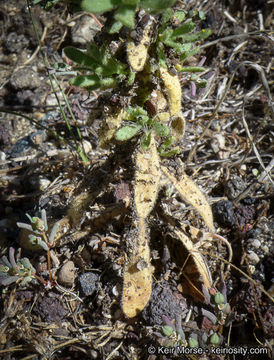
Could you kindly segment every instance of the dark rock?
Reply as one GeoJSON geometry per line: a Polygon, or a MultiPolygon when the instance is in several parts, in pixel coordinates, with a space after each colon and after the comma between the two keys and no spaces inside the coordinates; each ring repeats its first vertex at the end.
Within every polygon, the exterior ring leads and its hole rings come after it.
{"type": "Polygon", "coordinates": [[[32,300],[33,296],[33,292],[28,290],[20,290],[16,292],[16,298],[17,300],[21,300],[24,299],[24,301],[28,302],[32,300]]]}
{"type": "Polygon", "coordinates": [[[244,225],[249,223],[250,221],[254,220],[256,212],[254,206],[250,205],[244,206],[241,205],[236,208],[235,209],[235,218],[236,222],[239,227],[243,227],[244,225]]]}
{"type": "Polygon", "coordinates": [[[79,280],[81,291],[82,292],[84,296],[89,296],[93,294],[96,291],[97,287],[97,282],[99,277],[98,274],[91,272],[87,272],[89,273],[85,273],[79,276],[79,280]]]}
{"type": "Polygon", "coordinates": [[[230,201],[231,200],[235,199],[238,196],[245,190],[247,185],[246,184],[243,179],[239,176],[233,175],[232,174],[230,178],[225,185],[225,193],[230,201]]]}
{"type": "Polygon", "coordinates": [[[163,282],[159,285],[156,284],[152,291],[152,294],[149,303],[142,313],[142,316],[146,323],[152,326],[156,324],[161,326],[163,323],[162,316],[165,315],[171,320],[175,319],[176,315],[180,315],[185,308],[185,303],[181,295],[171,291],[169,283],[163,282]]]}
{"type": "Polygon", "coordinates": [[[235,216],[232,202],[224,200],[222,200],[218,202],[213,204],[212,209],[214,217],[214,220],[221,226],[226,227],[230,227],[234,226],[235,222],[235,216]]]}
{"type": "Polygon", "coordinates": [[[67,311],[65,310],[60,302],[57,298],[57,295],[53,293],[49,293],[42,297],[40,296],[37,301],[33,309],[33,312],[41,317],[43,321],[48,322],[59,322],[67,315],[67,311]]]}
{"type": "Polygon", "coordinates": [[[26,137],[22,138],[15,143],[7,152],[8,155],[13,158],[20,156],[27,151],[31,149],[31,142],[29,136],[24,136],[26,137]]]}

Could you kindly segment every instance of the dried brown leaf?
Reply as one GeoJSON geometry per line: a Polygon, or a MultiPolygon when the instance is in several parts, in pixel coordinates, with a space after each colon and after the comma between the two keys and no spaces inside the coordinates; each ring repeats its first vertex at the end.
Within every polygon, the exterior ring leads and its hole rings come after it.
{"type": "Polygon", "coordinates": [[[182,174],[180,180],[177,180],[163,165],[161,168],[163,173],[165,174],[172,183],[177,191],[178,191],[180,195],[184,200],[192,205],[198,212],[201,215],[211,232],[214,232],[213,217],[212,211],[210,206],[205,197],[205,196],[197,186],[186,174],[182,174]]]}
{"type": "Polygon", "coordinates": [[[202,287],[198,284],[190,282],[188,275],[189,274],[193,280],[193,278],[199,279],[202,284],[204,285],[207,290],[212,286],[212,282],[211,275],[203,257],[199,252],[197,248],[190,239],[181,229],[175,228],[176,229],[170,228],[172,232],[176,234],[178,238],[182,243],[189,253],[193,261],[193,265],[191,266],[187,263],[183,272],[184,275],[190,284],[191,286],[191,295],[197,300],[201,300],[203,297],[202,292],[198,289],[202,287]]]}

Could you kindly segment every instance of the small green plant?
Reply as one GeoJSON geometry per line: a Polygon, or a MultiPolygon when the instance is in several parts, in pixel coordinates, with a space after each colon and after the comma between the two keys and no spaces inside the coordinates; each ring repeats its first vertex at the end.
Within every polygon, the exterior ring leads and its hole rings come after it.
{"type": "Polygon", "coordinates": [[[130,32],[125,42],[116,41],[115,50],[110,46],[112,41],[108,34],[103,44],[90,43],[85,51],[71,47],[64,48],[65,55],[72,61],[77,64],[71,68],[67,66],[66,70],[81,73],[70,80],[72,85],[83,87],[89,90],[113,88],[116,94],[126,90],[131,95],[128,107],[124,113],[115,118],[106,121],[109,129],[117,128],[118,131],[108,131],[105,136],[108,142],[113,138],[119,141],[126,141],[137,135],[141,137],[141,146],[144,150],[150,145],[151,131],[161,138],[161,145],[157,148],[161,156],[172,156],[178,154],[178,149],[170,149],[171,145],[179,140],[184,135],[184,121],[181,111],[181,87],[178,76],[178,72],[191,74],[188,79],[195,88],[205,86],[207,82],[196,75],[206,70],[201,66],[183,66],[185,59],[199,51],[199,47],[193,45],[209,36],[211,32],[208,28],[194,33],[195,22],[204,18],[204,14],[198,11],[189,13],[182,11],[176,11],[170,8],[174,1],[153,0],[149,1],[110,1],[96,2],[85,0],[81,3],[85,10],[98,14],[114,9],[112,26],[106,28],[102,36],[107,33],[113,33],[113,23],[117,31],[123,26],[134,30],[130,32]],[[158,87],[162,93],[167,93],[169,105],[168,113],[162,109],[156,109],[156,113],[152,116],[148,112],[147,104],[153,92],[158,87]],[[174,67],[168,66],[170,56],[172,54],[174,67]],[[155,25],[158,21],[162,24],[159,28],[155,25]],[[122,53],[126,47],[127,57],[122,53]]]}
{"type": "Polygon", "coordinates": [[[9,257],[3,256],[0,260],[0,285],[9,285],[15,282],[19,282],[23,285],[32,280],[32,279],[36,279],[43,283],[47,287],[51,287],[54,285],[51,273],[50,249],[54,246],[54,241],[58,228],[58,224],[54,225],[49,233],[46,211],[42,208],[41,213],[41,217],[36,216],[32,217],[28,214],[26,214],[31,224],[23,223],[17,223],[17,226],[22,229],[23,235],[21,239],[21,246],[30,251],[44,250],[47,251],[47,255],[49,276],[49,282],[36,275],[36,271],[27,257],[21,258],[21,248],[15,257],[15,250],[12,246],[9,250],[9,257]]]}
{"type": "Polygon", "coordinates": [[[22,236],[21,246],[25,247],[26,249],[34,251],[42,249],[47,251],[47,257],[49,276],[49,281],[52,286],[53,284],[51,272],[51,257],[50,250],[54,245],[54,241],[56,234],[58,230],[58,222],[54,225],[49,233],[48,223],[47,220],[46,212],[43,208],[41,211],[41,217],[36,216],[32,217],[28,214],[26,214],[31,224],[23,223],[17,223],[17,226],[22,229],[24,236],[22,236]]]}
{"type": "MultiPolygon", "coordinates": [[[[195,28],[195,22],[202,20],[205,18],[204,12],[194,11],[187,13],[183,11],[173,11],[170,9],[166,9],[162,16],[162,26],[159,28],[157,42],[158,53],[163,66],[165,66],[163,49],[165,47],[174,49],[174,51],[180,55],[180,61],[183,61],[190,56],[192,56],[199,52],[199,47],[193,47],[193,43],[207,38],[211,33],[211,29],[203,29],[200,31],[195,33],[191,33],[195,28]],[[172,27],[177,23],[182,24],[174,28],[172,27]]],[[[176,68],[177,71],[190,72],[200,72],[205,70],[201,67],[183,67],[182,65],[178,64],[176,68]]]]}
{"type": "Polygon", "coordinates": [[[136,12],[142,8],[148,13],[156,13],[170,7],[174,4],[176,0],[104,0],[100,1],[86,0],[82,0],[82,8],[86,11],[93,13],[100,14],[105,12],[114,10],[113,22],[111,28],[109,29],[110,33],[114,33],[119,32],[123,25],[131,29],[135,28],[135,16],[136,12]]]}
{"type": "Polygon", "coordinates": [[[71,85],[83,87],[90,91],[100,88],[103,89],[112,88],[116,86],[128,75],[129,69],[126,69],[126,66],[112,56],[108,48],[104,46],[100,48],[94,44],[89,44],[88,48],[86,52],[77,49],[73,47],[69,47],[65,48],[65,55],[71,60],[81,66],[74,67],[74,71],[88,72],[84,75],[79,75],[71,80],[71,85]]]}
{"type": "Polygon", "coordinates": [[[163,345],[168,347],[169,346],[175,347],[178,346],[188,346],[188,342],[186,339],[186,335],[182,328],[181,323],[181,319],[178,315],[175,321],[175,323],[168,318],[165,314],[162,318],[164,324],[161,328],[161,333],[156,332],[155,334],[159,339],[163,339],[163,345]]]}
{"type": "MultiPolygon", "coordinates": [[[[111,110],[105,112],[99,138],[101,147],[106,147],[113,140],[123,142],[130,141],[134,136],[136,141],[134,198],[136,231],[134,235],[134,251],[130,248],[129,257],[125,265],[122,303],[124,314],[129,317],[134,317],[143,309],[149,300],[152,288],[152,267],[150,266],[149,239],[147,228],[147,219],[154,206],[160,186],[161,173],[166,171],[161,165],[159,156],[172,156],[178,154],[179,148],[174,147],[183,137],[185,130],[185,122],[182,111],[182,90],[178,71],[196,74],[204,70],[201,66],[195,67],[184,67],[184,60],[200,50],[193,45],[209,36],[210,30],[194,32],[195,22],[201,20],[203,14],[198,12],[189,14],[172,8],[174,0],[106,0],[99,2],[85,0],[81,2],[85,11],[100,14],[108,11],[107,21],[95,43],[89,44],[86,51],[69,47],[64,50],[66,56],[77,65],[66,70],[76,71],[80,74],[71,79],[71,84],[83,87],[90,90],[111,88],[109,92],[118,98],[128,94],[125,102],[110,106],[111,110]],[[139,265],[140,259],[147,264],[143,269],[139,265]],[[160,105],[158,95],[165,100],[160,105]],[[128,28],[122,32],[117,36],[122,27],[128,28]],[[151,100],[156,96],[155,107],[151,100]]],[[[213,229],[212,213],[205,199],[201,212],[205,218],[210,220],[205,222],[213,229]],[[208,215],[205,216],[205,207],[208,215]]],[[[185,178],[183,190],[177,183],[177,187],[182,193],[186,187],[192,193],[199,194],[203,197],[189,179],[185,178]]],[[[192,77],[189,81],[198,86],[199,78],[192,77]]],[[[201,200],[195,206],[201,209],[201,200]]],[[[189,345],[195,346],[195,337],[189,345]]],[[[187,194],[185,198],[190,200],[191,196],[187,194]]],[[[167,171],[169,179],[173,178],[167,171]]],[[[178,183],[176,179],[172,181],[178,183]]]]}
{"type": "Polygon", "coordinates": [[[212,288],[210,288],[208,292],[203,285],[203,291],[205,298],[205,302],[213,308],[213,311],[206,310],[202,308],[202,315],[211,321],[212,327],[207,321],[207,328],[196,333],[193,332],[188,335],[182,328],[182,324],[180,316],[176,317],[175,321],[171,321],[166,315],[162,317],[164,325],[161,328],[161,332],[155,332],[155,334],[163,346],[175,347],[180,346],[186,346],[194,348],[199,347],[205,348],[222,344],[223,340],[222,331],[223,333],[223,326],[228,326],[232,321],[234,316],[232,313],[230,306],[227,302],[226,295],[226,289],[224,285],[221,293],[212,288]]]}
{"type": "Polygon", "coordinates": [[[36,271],[30,262],[28,258],[24,257],[25,258],[20,258],[20,250],[15,257],[15,250],[12,246],[9,249],[9,258],[3,256],[0,260],[0,285],[7,286],[15,282],[20,282],[22,286],[31,281],[34,277],[39,280],[45,285],[48,283],[36,275],[36,271]]]}
{"type": "Polygon", "coordinates": [[[48,233],[48,226],[47,221],[46,212],[43,208],[41,211],[41,218],[37,217],[36,216],[32,217],[28,214],[26,214],[31,224],[17,222],[17,227],[27,230],[27,235],[24,242],[25,247],[31,250],[38,250],[42,248],[46,251],[49,251],[54,244],[54,240],[56,233],[58,229],[58,224],[55,224],[52,228],[50,233],[48,233]]]}
{"type": "Polygon", "coordinates": [[[45,10],[49,10],[61,0],[32,0],[32,4],[35,5],[39,4],[43,6],[45,10]]]}
{"type": "MultiPolygon", "coordinates": [[[[150,261],[148,218],[156,202],[161,185],[160,179],[163,174],[171,181],[177,190],[202,216],[210,230],[214,230],[212,213],[209,205],[201,192],[185,174],[178,181],[161,163],[160,156],[172,156],[179,153],[179,145],[185,131],[185,122],[182,110],[182,94],[181,73],[191,73],[189,81],[197,87],[202,81],[197,75],[204,71],[202,64],[192,67],[184,66],[185,59],[198,52],[197,42],[209,36],[210,30],[203,29],[195,32],[195,25],[205,16],[200,12],[187,13],[172,7],[176,0],[106,0],[100,1],[84,0],[80,3],[85,11],[101,15],[105,13],[107,20],[93,43],[89,43],[86,50],[69,47],[64,49],[67,64],[62,70],[67,75],[76,73],[69,83],[74,86],[81,86],[88,90],[107,90],[103,97],[99,92],[99,102],[104,99],[103,120],[99,135],[99,146],[106,147],[112,142],[127,142],[134,138],[136,149],[134,153],[135,179],[133,193],[135,221],[132,231],[132,242],[128,241],[129,253],[124,267],[122,302],[123,312],[128,317],[133,317],[139,314],[149,301],[152,289],[152,276],[153,270],[150,261]],[[123,100],[112,101],[113,97],[123,100]],[[163,98],[162,102],[157,100],[163,98]]],[[[50,249],[45,230],[39,233],[33,228],[34,236],[30,239],[50,249]]],[[[206,288],[210,286],[209,279],[205,274],[206,288]]],[[[195,346],[195,336],[188,345],[195,346]]],[[[191,241],[183,237],[182,242],[191,241]]],[[[193,249],[190,244],[186,249],[193,249]]]]}
{"type": "Polygon", "coordinates": [[[157,115],[152,118],[148,116],[148,112],[144,109],[140,107],[136,106],[135,108],[131,107],[128,108],[126,114],[123,119],[125,123],[115,134],[114,138],[118,141],[126,141],[130,139],[138,134],[142,133],[141,139],[140,143],[142,150],[146,150],[149,146],[151,141],[151,134],[153,130],[156,135],[164,140],[158,150],[161,156],[172,156],[180,151],[178,148],[168,149],[175,139],[170,134],[170,130],[168,126],[163,124],[158,118],[157,115]]]}
{"type": "Polygon", "coordinates": [[[164,324],[161,329],[161,333],[156,332],[155,335],[159,338],[157,339],[162,339],[163,346],[168,347],[176,347],[180,346],[192,348],[196,348],[199,347],[199,341],[198,337],[196,333],[192,332],[190,334],[186,334],[182,329],[181,320],[180,316],[176,316],[175,323],[166,316],[162,317],[164,324]]]}
{"type": "Polygon", "coordinates": [[[203,286],[203,293],[206,299],[206,303],[214,309],[214,313],[207,310],[203,309],[202,310],[203,315],[207,317],[211,321],[213,325],[217,325],[221,328],[228,325],[234,319],[234,314],[232,313],[230,305],[227,301],[226,289],[224,285],[221,293],[212,288],[207,291],[203,286]]]}

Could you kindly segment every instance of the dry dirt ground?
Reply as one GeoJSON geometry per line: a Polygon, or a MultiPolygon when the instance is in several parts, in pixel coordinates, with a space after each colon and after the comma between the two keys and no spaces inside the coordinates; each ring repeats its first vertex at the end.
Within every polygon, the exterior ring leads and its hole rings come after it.
{"type": "MultiPolygon", "coordinates": [[[[8,286],[1,276],[0,315],[0,358],[5,360],[40,359],[150,359],[200,359],[202,355],[162,354],[158,348],[168,340],[173,346],[177,341],[163,336],[162,326],[173,324],[183,330],[187,339],[195,335],[200,346],[206,347],[205,335],[219,334],[219,349],[267,349],[267,353],[240,355],[206,353],[207,359],[270,359],[274,333],[273,237],[274,224],[273,209],[273,105],[271,96],[273,89],[273,0],[186,1],[179,2],[186,11],[196,8],[206,13],[203,26],[212,28],[212,35],[202,43],[202,48],[194,60],[197,65],[204,55],[208,87],[193,94],[189,83],[182,79],[183,97],[183,111],[187,122],[185,138],[180,144],[182,151],[177,158],[162,160],[179,175],[184,163],[184,170],[206,194],[211,205],[218,234],[226,238],[233,252],[232,265],[228,271],[229,247],[225,243],[214,241],[210,247],[201,248],[201,252],[211,272],[215,288],[225,292],[230,308],[225,326],[219,318],[215,325],[205,315],[207,311],[216,315],[221,313],[189,291],[192,271],[191,258],[181,244],[169,237],[167,223],[169,219],[204,229],[202,221],[192,208],[183,202],[170,185],[165,185],[159,194],[157,203],[149,218],[151,258],[154,269],[152,295],[149,304],[137,318],[127,319],[121,311],[122,278],[127,234],[134,219],[130,203],[134,178],[134,165],[132,161],[134,141],[128,146],[114,145],[108,150],[99,149],[97,136],[103,107],[113,93],[102,98],[102,94],[69,87],[69,76],[59,77],[60,85],[67,95],[77,121],[69,132],[53,95],[25,2],[11,0],[0,2],[0,82],[0,257],[12,255],[13,250],[22,257],[27,257],[44,283],[36,279],[24,284],[12,281],[8,286]],[[39,209],[45,209],[50,226],[59,221],[59,233],[52,249],[51,275],[48,270],[46,251],[37,251],[26,246],[17,222],[28,222],[26,213],[34,216],[39,209]],[[89,160],[86,167],[72,148],[79,128],[89,160]],[[55,131],[65,139],[57,140],[48,128],[55,131]],[[95,114],[95,121],[90,125],[89,113],[95,114]],[[52,276],[52,286],[45,285],[52,276]],[[36,120],[36,124],[23,116],[36,120]]],[[[54,72],[54,64],[65,62],[62,49],[69,44],[83,48],[101,28],[96,19],[83,13],[71,14],[63,3],[46,12],[37,5],[33,10],[36,27],[42,43],[42,50],[50,65],[49,71],[54,72]]]]}

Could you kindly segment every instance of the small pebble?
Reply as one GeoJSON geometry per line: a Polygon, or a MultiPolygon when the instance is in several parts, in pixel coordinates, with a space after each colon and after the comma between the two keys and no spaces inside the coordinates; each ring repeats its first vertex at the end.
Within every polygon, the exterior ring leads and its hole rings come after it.
{"type": "Polygon", "coordinates": [[[90,142],[86,140],[83,140],[82,144],[86,154],[87,154],[92,150],[92,146],[90,142]]]}
{"type": "Polygon", "coordinates": [[[10,81],[11,85],[17,90],[20,89],[24,89],[28,88],[32,89],[37,88],[41,85],[41,81],[38,74],[31,68],[29,67],[25,67],[21,69],[20,69],[12,74],[10,81]]]}
{"type": "Polygon", "coordinates": [[[269,253],[269,247],[267,245],[263,245],[261,248],[264,253],[267,254],[269,253]]]}
{"type": "Polygon", "coordinates": [[[256,248],[260,248],[261,246],[261,242],[257,239],[253,239],[253,241],[251,243],[252,246],[256,248]]]}
{"type": "Polygon", "coordinates": [[[92,272],[88,272],[81,275],[80,275],[79,279],[81,290],[84,296],[89,296],[93,294],[96,290],[97,288],[98,274],[92,272]]]}
{"type": "Polygon", "coordinates": [[[254,265],[249,265],[249,270],[252,275],[254,273],[256,269],[254,265]]]}
{"type": "Polygon", "coordinates": [[[44,191],[51,183],[52,182],[48,179],[40,176],[36,177],[35,175],[35,177],[31,177],[29,180],[29,182],[34,190],[44,191]]]}
{"type": "Polygon", "coordinates": [[[99,25],[98,25],[94,19],[87,15],[85,15],[80,18],[80,19],[76,21],[76,25],[72,28],[71,32],[72,38],[73,43],[80,44],[84,45],[92,41],[95,35],[100,29],[99,25]]]}
{"type": "Polygon", "coordinates": [[[98,352],[94,350],[91,350],[90,353],[91,359],[97,359],[98,357],[98,352]]]}
{"type": "Polygon", "coordinates": [[[119,292],[117,288],[117,285],[116,285],[112,288],[112,292],[114,296],[118,297],[119,296],[119,292]]]}
{"type": "Polygon", "coordinates": [[[0,151],[0,159],[1,161],[5,161],[6,159],[6,154],[4,152],[0,151]]]}
{"type": "Polygon", "coordinates": [[[260,258],[259,257],[254,251],[250,250],[247,256],[250,262],[255,265],[260,261],[260,258]]]}
{"type": "Polygon", "coordinates": [[[67,286],[71,286],[74,284],[75,278],[75,267],[73,261],[68,261],[68,262],[64,264],[58,274],[58,282],[62,285],[67,286]]]}

